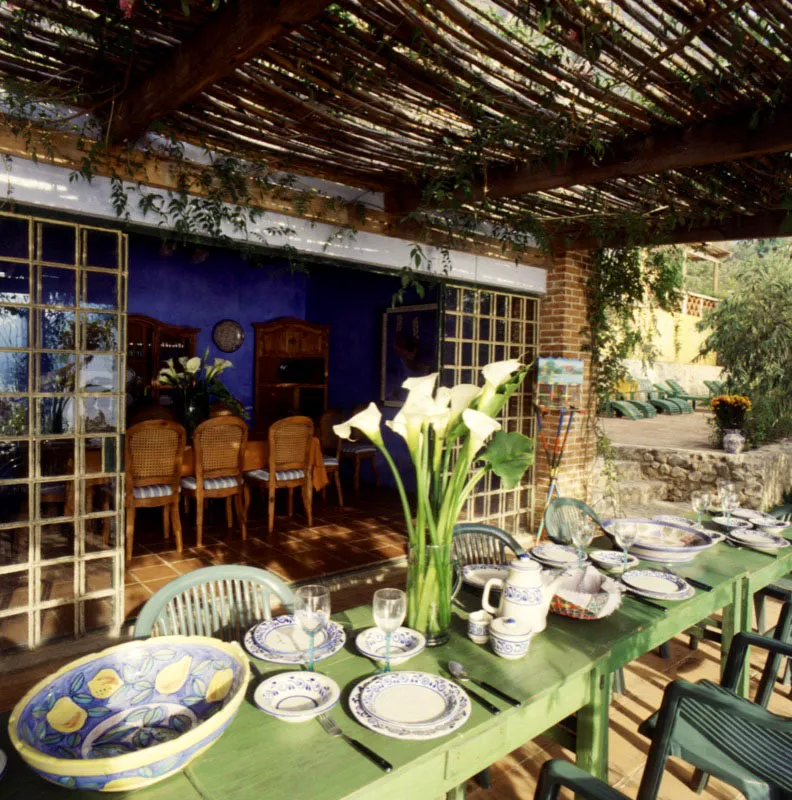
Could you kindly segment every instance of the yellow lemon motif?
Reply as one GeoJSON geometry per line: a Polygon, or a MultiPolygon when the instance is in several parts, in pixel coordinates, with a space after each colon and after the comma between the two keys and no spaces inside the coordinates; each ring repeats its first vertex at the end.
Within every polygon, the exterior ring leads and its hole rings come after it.
{"type": "Polygon", "coordinates": [[[124,778],[118,778],[110,781],[103,786],[103,791],[123,791],[136,789],[146,785],[151,782],[151,778],[139,777],[126,777],[124,778]]]}
{"type": "Polygon", "coordinates": [[[123,681],[115,670],[107,668],[99,671],[87,685],[90,692],[94,698],[101,699],[105,699],[111,696],[123,685],[123,681]]]}
{"type": "Polygon", "coordinates": [[[72,733],[80,729],[84,724],[87,718],[87,712],[76,704],[71,698],[65,696],[58,699],[51,710],[46,715],[47,720],[52,728],[61,733],[72,733]]]}
{"type": "Polygon", "coordinates": [[[208,702],[218,702],[224,700],[231,690],[234,674],[232,668],[226,668],[215,673],[210,682],[205,697],[208,702]]]}
{"type": "Polygon", "coordinates": [[[159,672],[155,680],[155,687],[156,691],[162,694],[171,694],[177,692],[183,685],[187,679],[192,662],[192,656],[186,655],[179,660],[179,661],[164,668],[159,672]]]}

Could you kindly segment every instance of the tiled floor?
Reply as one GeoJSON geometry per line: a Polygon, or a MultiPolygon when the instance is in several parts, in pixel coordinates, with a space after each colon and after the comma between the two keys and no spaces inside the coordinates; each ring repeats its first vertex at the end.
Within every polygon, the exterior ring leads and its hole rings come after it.
{"type": "Polygon", "coordinates": [[[710,438],[712,429],[708,422],[712,415],[706,411],[698,411],[692,414],[670,416],[662,414],[650,419],[632,420],[621,418],[600,417],[599,421],[606,435],[616,445],[629,445],[711,451],[715,449],[710,438]]]}
{"type": "Polygon", "coordinates": [[[315,497],[313,527],[307,527],[299,500],[295,499],[295,514],[291,520],[278,508],[273,534],[267,532],[266,507],[256,498],[249,512],[247,540],[242,541],[238,529],[227,532],[223,500],[210,501],[204,525],[204,547],[195,548],[194,510],[189,514],[182,513],[184,550],[176,553],[174,538],[163,539],[160,509],[138,511],[133,554],[126,571],[125,612],[127,619],[132,619],[151,595],[177,576],[205,566],[217,564],[247,564],[267,569],[290,582],[298,582],[380,564],[406,555],[406,534],[403,515],[394,491],[363,486],[358,499],[349,491],[344,509],[339,509],[332,494],[325,503],[320,497],[315,497]]]}

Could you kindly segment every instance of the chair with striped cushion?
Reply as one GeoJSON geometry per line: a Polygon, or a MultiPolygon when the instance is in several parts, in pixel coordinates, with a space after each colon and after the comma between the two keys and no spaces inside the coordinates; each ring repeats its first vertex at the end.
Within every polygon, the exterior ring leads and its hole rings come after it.
{"type": "Polygon", "coordinates": [[[182,492],[187,498],[194,497],[196,501],[196,546],[202,546],[203,530],[203,517],[206,501],[210,499],[225,499],[227,524],[230,531],[233,526],[233,516],[232,503],[235,507],[242,538],[247,538],[245,491],[243,472],[245,451],[248,435],[247,425],[241,418],[233,416],[220,416],[208,420],[197,426],[193,435],[193,443],[195,454],[195,476],[184,477],[181,481],[182,492]]]}
{"type": "Polygon", "coordinates": [[[314,425],[310,418],[302,416],[293,416],[277,421],[271,425],[268,432],[269,460],[268,468],[246,472],[245,478],[262,491],[266,486],[268,493],[268,531],[272,533],[274,526],[275,498],[277,489],[288,488],[288,514],[290,518],[293,514],[293,492],[295,488],[300,487],[308,521],[308,526],[312,525],[312,480],[313,458],[312,460],[314,425]]]}
{"type": "MultiPolygon", "coordinates": [[[[341,441],[333,430],[333,426],[343,422],[343,413],[337,409],[330,409],[321,416],[319,424],[319,435],[323,456],[324,467],[329,479],[333,479],[337,491],[339,507],[343,509],[343,500],[340,475],[341,441]]],[[[322,492],[323,498],[326,498],[326,487],[322,492]]]]}
{"type": "Polygon", "coordinates": [[[127,429],[125,447],[126,490],[126,559],[132,559],[136,507],[162,507],[163,523],[165,539],[169,538],[172,521],[178,552],[182,551],[182,531],[179,513],[179,483],[186,440],[186,430],[176,422],[161,419],[145,421],[134,425],[127,429]]]}
{"type": "MultiPolygon", "coordinates": [[[[347,440],[342,442],[339,457],[353,460],[354,478],[354,488],[356,495],[359,491],[360,481],[360,468],[363,460],[369,461],[371,465],[376,485],[380,485],[376,460],[377,456],[377,448],[365,438],[358,440],[347,440]]],[[[356,414],[366,408],[368,404],[361,404],[353,408],[352,415],[356,414]]]]}

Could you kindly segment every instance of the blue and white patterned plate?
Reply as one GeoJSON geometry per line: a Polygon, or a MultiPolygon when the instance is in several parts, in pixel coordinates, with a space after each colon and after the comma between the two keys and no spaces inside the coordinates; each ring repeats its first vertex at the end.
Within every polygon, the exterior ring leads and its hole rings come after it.
{"type": "MultiPolygon", "coordinates": [[[[590,551],[589,556],[594,563],[607,569],[619,569],[625,565],[625,557],[623,551],[613,550],[602,550],[599,549],[590,551]]],[[[628,569],[638,565],[639,561],[636,557],[630,554],[627,558],[626,565],[628,569]]]]}
{"type": "Polygon", "coordinates": [[[483,589],[488,580],[495,578],[504,578],[509,569],[508,565],[500,564],[489,564],[479,563],[462,566],[462,578],[465,583],[476,588],[481,588],[483,589]]]}
{"type": "MultiPolygon", "coordinates": [[[[391,665],[400,665],[424,650],[426,643],[425,636],[419,632],[405,627],[400,627],[391,634],[391,665]]],[[[356,647],[360,653],[380,663],[384,663],[386,644],[384,632],[378,628],[372,627],[359,633],[355,641],[356,647]]]]}
{"type": "Polygon", "coordinates": [[[429,740],[447,735],[461,728],[467,721],[471,712],[471,702],[466,692],[454,683],[439,676],[418,672],[394,672],[375,676],[360,683],[352,690],[349,700],[350,711],[358,722],[371,730],[393,738],[407,740],[429,740]],[[367,709],[362,700],[364,692],[368,700],[372,695],[371,685],[379,681],[380,690],[376,704],[376,716],[367,709]]]}
{"type": "Polygon", "coordinates": [[[568,545],[563,545],[552,543],[544,543],[533,547],[530,551],[530,555],[538,561],[546,565],[557,567],[564,567],[578,564],[578,553],[575,547],[568,545]]]}
{"type": "Polygon", "coordinates": [[[264,680],[256,688],[253,699],[258,708],[268,714],[287,722],[295,723],[307,721],[333,708],[340,700],[340,690],[338,684],[330,678],[318,673],[301,671],[280,673],[264,680]]]}
{"type": "Polygon", "coordinates": [[[728,533],[728,538],[737,544],[746,546],[755,549],[767,551],[774,551],[788,547],[791,544],[784,538],[775,534],[753,529],[748,530],[742,528],[733,530],[728,533]]]}
{"type": "MultiPolygon", "coordinates": [[[[308,638],[293,615],[284,615],[256,625],[246,633],[244,639],[245,649],[254,657],[274,663],[285,664],[299,664],[307,662],[309,657],[308,638]]],[[[317,633],[314,660],[319,661],[328,658],[338,652],[343,646],[346,640],[346,635],[342,626],[331,620],[323,631],[317,633]]]]}
{"type": "Polygon", "coordinates": [[[625,572],[622,576],[622,582],[635,592],[648,597],[667,600],[676,600],[683,599],[689,596],[691,587],[683,578],[675,574],[653,569],[636,569],[625,572]]]}

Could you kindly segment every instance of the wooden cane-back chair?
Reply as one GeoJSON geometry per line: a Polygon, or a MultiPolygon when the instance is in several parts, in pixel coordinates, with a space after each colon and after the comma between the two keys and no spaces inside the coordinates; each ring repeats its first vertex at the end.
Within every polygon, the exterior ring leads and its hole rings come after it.
{"type": "Polygon", "coordinates": [[[246,478],[255,486],[262,490],[266,487],[268,491],[268,529],[271,534],[274,527],[275,497],[277,489],[288,488],[288,513],[290,518],[293,514],[293,489],[300,487],[309,527],[312,525],[312,496],[313,446],[314,425],[310,418],[303,416],[293,416],[277,421],[271,425],[268,432],[269,458],[268,468],[246,472],[246,478]]]}
{"type": "MultiPolygon", "coordinates": [[[[354,488],[356,495],[359,491],[360,481],[360,468],[363,460],[367,460],[371,464],[376,486],[380,485],[377,463],[377,448],[362,434],[356,431],[355,434],[358,438],[341,442],[341,457],[353,460],[354,480],[354,488]]],[[[352,416],[365,409],[368,404],[360,404],[353,408],[352,416]]]]}
{"type": "Polygon", "coordinates": [[[125,444],[126,492],[126,559],[132,559],[136,507],[162,507],[164,537],[169,538],[172,521],[177,551],[182,552],[182,530],[179,513],[180,481],[183,457],[186,441],[186,430],[178,423],[167,420],[150,420],[133,425],[127,430],[125,444]]]}
{"type": "Polygon", "coordinates": [[[272,573],[251,566],[235,565],[222,565],[203,568],[176,578],[153,595],[143,607],[135,625],[134,638],[163,635],[199,635],[216,637],[224,640],[241,642],[246,632],[254,625],[272,618],[272,596],[276,597],[287,612],[292,612],[294,602],[292,589],[272,573]]]}
{"type": "MultiPolygon", "coordinates": [[[[334,481],[338,497],[339,507],[343,508],[343,500],[340,477],[341,440],[333,430],[333,426],[343,421],[343,413],[338,409],[330,409],[321,416],[319,424],[319,435],[323,457],[323,462],[328,478],[334,481]]],[[[326,489],[323,489],[323,498],[326,494],[326,489]]]]}
{"type": "Polygon", "coordinates": [[[242,540],[247,538],[246,515],[246,505],[244,501],[245,485],[243,475],[244,458],[248,435],[248,427],[242,419],[232,416],[211,418],[197,426],[193,436],[196,475],[182,478],[181,484],[183,493],[188,497],[196,497],[196,514],[197,546],[202,545],[204,503],[207,499],[226,498],[226,518],[229,531],[233,526],[232,501],[236,509],[242,540]]]}

